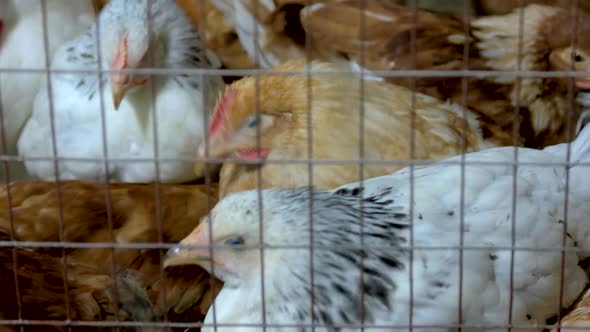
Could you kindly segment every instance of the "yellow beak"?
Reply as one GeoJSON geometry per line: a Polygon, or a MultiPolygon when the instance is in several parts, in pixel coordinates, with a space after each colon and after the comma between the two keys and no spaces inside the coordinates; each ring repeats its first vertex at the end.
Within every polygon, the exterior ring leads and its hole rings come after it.
{"type": "Polygon", "coordinates": [[[210,251],[209,247],[194,247],[197,245],[208,245],[200,242],[208,242],[206,234],[200,234],[206,227],[207,223],[203,222],[195,229],[175,247],[171,248],[166,255],[163,264],[165,269],[170,266],[189,265],[201,265],[205,262],[211,262],[210,251]]]}
{"type": "Polygon", "coordinates": [[[115,81],[111,80],[111,87],[113,99],[114,107],[117,111],[119,107],[128,90],[128,86],[125,82],[125,80],[121,81],[115,81]]]}
{"type": "Polygon", "coordinates": [[[179,245],[169,250],[166,255],[163,264],[165,269],[172,266],[191,265],[202,265],[206,262],[210,263],[211,261],[208,248],[193,248],[186,246],[179,245]]]}

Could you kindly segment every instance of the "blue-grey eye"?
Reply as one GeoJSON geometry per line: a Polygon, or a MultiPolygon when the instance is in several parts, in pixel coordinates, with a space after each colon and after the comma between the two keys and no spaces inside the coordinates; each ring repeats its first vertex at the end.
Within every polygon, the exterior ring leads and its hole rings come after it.
{"type": "Polygon", "coordinates": [[[231,238],[230,238],[224,241],[225,245],[230,246],[239,246],[244,244],[245,242],[243,238],[244,237],[239,236],[231,238]]]}
{"type": "Polygon", "coordinates": [[[254,116],[252,117],[251,117],[247,124],[247,127],[250,128],[254,128],[258,125],[259,119],[258,117],[254,116]]]}

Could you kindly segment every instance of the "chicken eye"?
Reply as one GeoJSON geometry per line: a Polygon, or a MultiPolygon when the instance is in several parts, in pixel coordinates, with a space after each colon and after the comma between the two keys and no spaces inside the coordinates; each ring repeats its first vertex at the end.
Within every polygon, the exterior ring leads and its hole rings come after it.
{"type": "Polygon", "coordinates": [[[572,55],[572,57],[574,61],[580,63],[578,62],[583,62],[585,60],[583,56],[579,53],[578,52],[574,52],[572,55]]]}
{"type": "Polygon", "coordinates": [[[258,125],[259,121],[259,118],[257,116],[253,116],[248,120],[247,125],[248,128],[254,128],[258,125]]]}
{"type": "Polygon", "coordinates": [[[232,247],[243,245],[245,242],[245,240],[240,236],[236,236],[238,237],[233,237],[226,240],[224,241],[225,245],[232,247]]]}

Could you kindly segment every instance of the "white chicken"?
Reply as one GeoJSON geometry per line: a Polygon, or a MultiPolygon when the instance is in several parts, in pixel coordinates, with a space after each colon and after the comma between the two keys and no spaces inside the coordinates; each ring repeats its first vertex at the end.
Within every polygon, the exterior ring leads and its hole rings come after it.
{"type": "Polygon", "coordinates": [[[172,0],[112,0],[104,7],[99,16],[97,25],[92,25],[87,32],[61,46],[51,66],[53,70],[84,70],[88,72],[53,73],[51,90],[44,84],[35,99],[33,114],[26,124],[18,141],[18,151],[25,159],[28,172],[45,180],[55,180],[54,162],[40,159],[54,157],[51,127],[50,104],[52,100],[59,179],[99,180],[107,176],[113,181],[128,182],[183,182],[196,178],[190,163],[203,135],[207,121],[205,110],[214,105],[217,92],[224,87],[221,77],[191,73],[187,70],[221,66],[215,55],[204,50],[200,37],[183,10],[172,0]],[[146,72],[133,72],[133,69],[169,69],[175,72],[151,76],[146,72]],[[100,67],[111,71],[101,79],[95,72],[100,67]],[[104,157],[113,159],[105,170],[104,157]],[[157,156],[160,160],[159,165],[154,161],[157,156]],[[103,109],[105,127],[103,132],[103,109]],[[100,39],[100,47],[95,46],[100,39]]]}
{"type": "Polygon", "coordinates": [[[435,164],[403,169],[393,174],[343,186],[330,192],[305,189],[270,189],[235,193],[221,200],[203,223],[168,254],[165,266],[199,263],[225,282],[224,286],[206,317],[204,331],[213,331],[212,323],[217,323],[216,331],[263,331],[262,324],[267,324],[266,331],[310,331],[313,323],[318,331],[358,331],[361,324],[373,331],[407,330],[403,327],[411,323],[416,331],[456,331],[459,325],[466,331],[504,331],[510,323],[513,331],[541,331],[549,318],[574,302],[584,289],[588,278],[578,263],[590,255],[590,176],[590,127],[585,127],[571,146],[572,167],[565,167],[567,144],[547,147],[543,150],[503,147],[457,156],[435,164]],[[514,167],[515,150],[520,164],[514,167]]]}
{"type": "MultiPolygon", "coordinates": [[[[67,41],[86,30],[95,18],[95,10],[91,0],[56,0],[46,1],[46,20],[44,20],[42,2],[38,0],[1,0],[0,5],[0,20],[3,26],[0,30],[0,100],[3,119],[3,131],[5,142],[5,154],[16,155],[18,135],[32,111],[34,97],[38,90],[41,82],[46,80],[46,76],[37,70],[46,70],[46,54],[51,61],[57,48],[67,41]],[[47,45],[44,41],[47,36],[47,45]]],[[[25,180],[27,175],[22,162],[11,162],[9,167],[11,180],[25,180]]]]}

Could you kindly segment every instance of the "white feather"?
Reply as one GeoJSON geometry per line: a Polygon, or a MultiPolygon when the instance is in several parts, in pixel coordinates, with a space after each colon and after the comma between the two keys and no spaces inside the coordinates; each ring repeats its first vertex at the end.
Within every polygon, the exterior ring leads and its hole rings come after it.
{"type": "MultiPolygon", "coordinates": [[[[90,0],[56,0],[46,1],[46,25],[44,21],[41,0],[1,0],[0,5],[0,18],[3,22],[4,26],[0,40],[0,70],[8,70],[12,72],[0,72],[1,107],[4,125],[3,129],[6,147],[6,153],[16,155],[18,135],[26,121],[32,113],[34,97],[38,90],[41,82],[46,80],[46,76],[37,72],[24,72],[28,70],[46,70],[46,51],[50,61],[59,46],[87,29],[95,17],[94,9],[90,0]],[[47,38],[47,46],[45,42],[45,31],[47,38]]],[[[25,180],[27,176],[23,163],[10,163],[10,174],[11,180],[25,180]]]]}
{"type": "MultiPolygon", "coordinates": [[[[332,234],[342,237],[347,224],[360,223],[353,209],[342,214],[342,200],[333,204],[323,203],[345,189],[350,193],[361,187],[363,197],[376,197],[400,215],[399,222],[413,227],[413,259],[393,245],[409,248],[410,243],[398,240],[389,243],[404,267],[378,271],[394,279],[396,287],[388,292],[392,306],[388,308],[366,294],[367,327],[375,325],[408,325],[411,297],[413,304],[413,324],[439,327],[413,328],[418,331],[454,331],[453,324],[463,323],[465,331],[499,331],[505,329],[480,326],[507,326],[511,305],[513,331],[542,331],[545,320],[558,313],[560,302],[566,308],[581,294],[588,280],[578,261],[590,255],[590,204],[590,166],[578,162],[590,162],[590,127],[586,127],[570,147],[572,160],[579,163],[570,168],[570,186],[566,186],[566,167],[556,165],[565,161],[566,144],[549,147],[544,150],[504,147],[459,156],[431,165],[403,169],[393,174],[343,186],[328,194],[316,192],[313,205],[306,201],[308,195],[296,195],[296,190],[264,190],[260,196],[255,190],[226,196],[213,210],[211,224],[214,237],[243,234],[247,245],[256,245],[261,219],[264,244],[275,247],[264,250],[264,281],[260,280],[261,267],[253,264],[247,269],[237,269],[243,261],[260,259],[260,254],[242,252],[242,258],[224,260],[225,266],[235,273],[215,300],[215,323],[220,324],[262,324],[261,282],[265,285],[265,324],[311,324],[309,315],[299,316],[300,311],[309,313],[309,239],[311,223],[316,245],[332,234]],[[460,292],[462,296],[462,322],[458,321],[460,292]],[[518,162],[525,163],[514,169],[515,148],[518,153],[518,162]],[[276,249],[282,246],[300,246],[305,249],[276,249]],[[313,225],[309,220],[310,205],[313,209],[313,225]],[[567,216],[565,203],[566,187],[568,191],[567,216]],[[513,232],[515,249],[511,250],[513,232]],[[411,276],[408,266],[414,266],[411,276]],[[259,205],[264,209],[257,213],[259,205]]],[[[322,311],[330,315],[332,325],[344,324],[338,313],[354,315],[356,308],[343,306],[341,293],[333,291],[335,282],[357,295],[360,275],[357,267],[346,260],[322,261],[322,253],[331,250],[317,248],[314,254],[314,285],[317,289],[316,301],[320,301],[321,286],[326,288],[331,304],[316,302],[316,314],[322,311]],[[327,274],[334,269],[325,263],[340,265],[339,273],[327,274]]],[[[365,246],[384,244],[370,232],[386,233],[384,228],[366,230],[365,246]]],[[[375,264],[378,251],[369,249],[364,264],[375,264]]],[[[232,327],[232,331],[262,331],[258,326],[232,327]]],[[[397,231],[400,238],[410,241],[410,228],[397,231]]],[[[204,320],[206,324],[213,324],[213,314],[211,309],[204,320]]],[[[269,331],[291,331],[287,328],[268,327],[269,331]]],[[[354,232],[350,245],[360,245],[354,232]]],[[[391,331],[393,328],[370,328],[371,331],[391,331]]],[[[385,214],[381,213],[374,218],[393,218],[385,214]]],[[[332,330],[324,327],[316,327],[317,332],[332,330]]],[[[228,327],[218,326],[217,331],[229,331],[228,327]]],[[[339,331],[357,331],[357,328],[343,328],[339,331]]],[[[214,330],[210,325],[202,331],[214,330]]]]}
{"type": "MultiPolygon", "coordinates": [[[[164,182],[184,182],[195,178],[190,162],[202,138],[206,122],[206,110],[213,107],[217,93],[224,85],[219,77],[209,76],[204,81],[197,75],[183,75],[155,76],[144,86],[129,90],[118,110],[114,109],[111,90],[106,73],[102,85],[102,92],[96,75],[90,74],[52,74],[52,94],[57,153],[60,158],[84,158],[94,160],[89,162],[66,160],[59,162],[59,175],[61,179],[74,179],[97,180],[105,177],[101,106],[103,107],[108,158],[125,159],[110,162],[106,173],[112,180],[126,182],[148,182],[156,180],[154,122],[157,126],[159,158],[178,161],[161,161],[159,165],[159,179],[164,182]],[[207,84],[207,94],[203,95],[203,82],[207,84]],[[139,158],[145,161],[132,161],[139,158]],[[104,98],[101,104],[101,92],[104,98]]],[[[202,46],[195,31],[188,18],[173,0],[152,0],[152,26],[147,30],[146,1],[111,0],[101,13],[100,26],[102,69],[110,68],[109,57],[112,57],[121,35],[128,34],[128,57],[142,58],[142,50],[150,49],[159,68],[179,70],[211,67],[220,63],[208,52],[208,63],[192,60],[198,56],[202,46]],[[149,37],[146,31],[155,31],[149,37]]],[[[53,154],[51,135],[48,86],[44,84],[35,99],[34,112],[24,128],[18,143],[19,152],[22,156],[51,158],[53,154]]],[[[93,70],[98,69],[95,26],[90,31],[61,46],[52,64],[52,69],[93,70]]],[[[25,163],[29,172],[42,179],[53,180],[55,176],[52,162],[30,160],[25,163]]]]}

